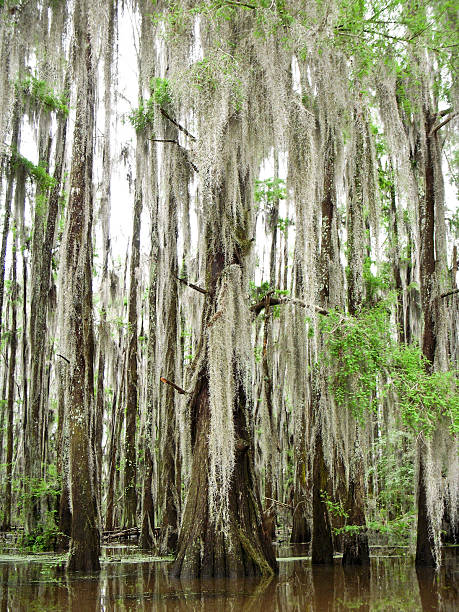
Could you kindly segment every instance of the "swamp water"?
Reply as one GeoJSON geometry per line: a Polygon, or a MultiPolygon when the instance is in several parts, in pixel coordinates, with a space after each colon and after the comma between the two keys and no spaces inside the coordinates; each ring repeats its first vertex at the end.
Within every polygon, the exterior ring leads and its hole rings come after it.
{"type": "Polygon", "coordinates": [[[10,553],[0,555],[0,612],[72,611],[85,612],[136,610],[225,612],[230,611],[302,611],[319,612],[347,610],[374,611],[455,611],[459,609],[458,579],[459,575],[458,548],[444,549],[444,564],[438,575],[429,570],[417,571],[412,558],[403,554],[403,550],[374,550],[370,568],[343,569],[339,558],[332,567],[311,566],[307,547],[282,547],[277,550],[280,574],[272,579],[179,581],[168,577],[169,561],[142,554],[136,548],[124,546],[103,547],[102,568],[100,574],[88,576],[68,575],[64,569],[65,557],[46,554],[28,555],[10,553]]]}

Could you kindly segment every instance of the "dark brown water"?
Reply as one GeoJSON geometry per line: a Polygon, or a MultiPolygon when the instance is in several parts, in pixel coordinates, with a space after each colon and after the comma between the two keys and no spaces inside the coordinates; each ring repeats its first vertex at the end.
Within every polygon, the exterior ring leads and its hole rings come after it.
{"type": "Polygon", "coordinates": [[[458,584],[458,549],[447,550],[444,565],[437,576],[432,571],[417,572],[409,556],[373,556],[370,568],[344,570],[337,558],[333,567],[312,567],[309,559],[297,559],[302,550],[278,549],[280,559],[280,575],[270,580],[206,580],[183,582],[168,578],[168,562],[147,560],[134,549],[113,548],[106,549],[101,571],[98,575],[82,577],[66,574],[59,564],[59,559],[38,556],[33,559],[4,555],[0,556],[0,612],[71,611],[79,612],[94,611],[154,610],[165,611],[249,611],[253,612],[288,611],[308,611],[313,612],[350,610],[369,611],[459,611],[458,584]]]}

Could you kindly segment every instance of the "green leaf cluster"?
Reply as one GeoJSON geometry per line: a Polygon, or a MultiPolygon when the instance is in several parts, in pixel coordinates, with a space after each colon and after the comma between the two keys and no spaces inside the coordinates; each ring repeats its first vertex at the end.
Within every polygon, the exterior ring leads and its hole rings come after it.
{"type": "Polygon", "coordinates": [[[257,303],[263,299],[267,294],[269,292],[278,297],[281,296],[286,296],[290,294],[288,290],[273,289],[268,281],[264,281],[259,285],[252,281],[250,281],[249,284],[250,292],[250,296],[252,303],[257,303]]]}
{"type": "Polygon", "coordinates": [[[141,132],[149,129],[153,129],[155,113],[155,107],[164,108],[172,104],[172,97],[170,84],[168,79],[156,77],[153,77],[150,81],[151,97],[147,99],[140,98],[139,107],[131,111],[129,118],[131,125],[135,128],[136,132],[141,132]]]}
{"type": "Polygon", "coordinates": [[[43,107],[48,111],[54,111],[68,117],[69,112],[68,101],[68,97],[64,94],[56,94],[50,85],[46,81],[40,80],[33,76],[28,76],[17,81],[16,86],[22,94],[27,96],[35,102],[43,107]]]}
{"type": "Polygon", "coordinates": [[[386,303],[382,302],[373,308],[364,309],[355,317],[345,315],[337,311],[333,311],[329,315],[320,317],[320,330],[324,336],[325,344],[325,351],[321,359],[332,369],[329,381],[337,404],[351,409],[355,417],[363,422],[366,411],[376,408],[375,400],[381,373],[386,366],[386,356],[387,348],[390,344],[390,335],[389,314],[386,303]]]}
{"type": "Polygon", "coordinates": [[[147,99],[141,98],[139,104],[139,108],[133,109],[129,115],[129,120],[131,124],[137,132],[142,132],[153,128],[154,122],[154,99],[152,98],[147,99]]]}
{"type": "Polygon", "coordinates": [[[165,107],[172,103],[172,98],[170,85],[169,80],[164,78],[155,77],[150,80],[150,85],[152,93],[152,97],[154,101],[157,105],[161,107],[165,107]]]}
{"type": "Polygon", "coordinates": [[[342,501],[334,502],[325,490],[320,490],[320,496],[323,501],[327,507],[328,511],[332,516],[337,517],[341,517],[345,519],[349,518],[349,513],[345,510],[341,502],[342,501]]]}
{"type": "Polygon", "coordinates": [[[283,218],[279,216],[277,224],[279,229],[279,230],[285,234],[289,226],[290,226],[294,225],[294,221],[288,217],[283,218]]]}
{"type": "Polygon", "coordinates": [[[331,369],[329,381],[335,400],[339,406],[347,406],[359,421],[364,422],[366,413],[376,409],[389,390],[395,391],[397,404],[403,423],[415,432],[429,437],[441,422],[447,422],[451,435],[459,434],[459,389],[458,372],[454,370],[441,372],[433,371],[418,345],[399,345],[395,342],[390,320],[390,301],[385,301],[372,308],[363,309],[354,317],[335,311],[320,317],[320,329],[324,337],[325,349],[320,360],[331,369]]]}
{"type": "Polygon", "coordinates": [[[459,435],[459,380],[456,371],[438,371],[430,372],[429,364],[418,346],[413,346],[394,347],[391,357],[391,381],[397,393],[399,406],[404,423],[416,431],[423,431],[425,435],[430,436],[443,418],[447,420],[451,435],[459,435]]]}
{"type": "Polygon", "coordinates": [[[259,179],[255,181],[255,190],[254,197],[256,202],[269,206],[274,202],[278,200],[284,200],[287,196],[287,192],[284,180],[279,178],[269,178],[265,179],[259,179]]]}
{"type": "Polygon", "coordinates": [[[56,183],[55,179],[50,175],[48,173],[45,166],[41,164],[36,165],[17,151],[13,151],[10,159],[10,163],[13,170],[21,166],[30,177],[34,179],[39,187],[44,191],[52,189],[56,183]]]}
{"type": "Polygon", "coordinates": [[[37,528],[28,533],[22,535],[18,542],[19,546],[24,549],[33,552],[40,552],[54,550],[56,549],[58,538],[67,538],[58,528],[53,522],[49,526],[37,528]]]}

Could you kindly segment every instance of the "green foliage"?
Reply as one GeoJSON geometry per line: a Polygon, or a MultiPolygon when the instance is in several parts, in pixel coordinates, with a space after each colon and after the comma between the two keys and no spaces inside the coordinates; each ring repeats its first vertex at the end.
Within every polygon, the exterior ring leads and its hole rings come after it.
{"type": "Polygon", "coordinates": [[[284,180],[279,178],[269,178],[261,180],[261,179],[255,181],[255,193],[254,195],[255,201],[269,207],[276,201],[286,199],[287,193],[284,180]]]}
{"type": "Polygon", "coordinates": [[[278,226],[279,230],[285,234],[287,231],[288,227],[294,225],[294,221],[291,219],[287,217],[283,218],[279,217],[278,220],[278,226]]]}
{"type": "Polygon", "coordinates": [[[169,80],[155,77],[150,80],[151,97],[147,99],[141,98],[139,102],[139,107],[131,111],[129,118],[131,125],[135,128],[136,132],[140,132],[153,129],[155,113],[155,106],[162,108],[166,107],[172,103],[172,99],[169,80]]]}
{"type": "Polygon", "coordinates": [[[415,513],[411,513],[388,521],[378,520],[369,521],[364,525],[345,525],[341,527],[335,527],[332,530],[335,535],[348,534],[358,534],[364,532],[368,532],[385,534],[392,537],[396,543],[403,543],[408,540],[415,520],[415,513]]]}
{"type": "Polygon", "coordinates": [[[170,89],[170,85],[168,79],[156,77],[150,80],[150,85],[153,99],[156,104],[161,107],[165,107],[172,103],[172,98],[170,89]]]}
{"type": "Polygon", "coordinates": [[[390,342],[390,336],[389,315],[386,303],[381,303],[373,308],[364,309],[355,317],[347,316],[336,311],[320,318],[320,331],[324,334],[325,348],[323,359],[331,368],[330,383],[337,405],[347,406],[351,409],[355,417],[362,421],[367,410],[376,408],[375,400],[380,375],[387,363],[386,353],[390,342]]]}
{"type": "Polygon", "coordinates": [[[397,404],[403,422],[415,432],[430,436],[441,421],[447,421],[452,436],[459,433],[459,385],[456,371],[431,372],[427,361],[417,345],[399,346],[394,342],[390,322],[390,301],[385,301],[372,308],[363,309],[354,317],[335,311],[320,317],[320,329],[324,336],[325,350],[321,359],[332,371],[329,381],[336,403],[341,406],[347,406],[360,421],[364,421],[366,412],[376,408],[389,389],[394,389],[397,397],[397,404]],[[383,384],[383,376],[388,379],[388,383],[383,384]]]}
{"type": "Polygon", "coordinates": [[[398,396],[398,403],[404,423],[417,432],[422,431],[426,436],[430,436],[443,418],[447,420],[451,434],[456,436],[459,432],[459,380],[457,376],[458,371],[434,372],[429,372],[428,363],[418,346],[404,346],[402,347],[394,347],[390,372],[393,384],[398,396]]]}
{"type": "MultiPolygon", "coordinates": [[[[24,476],[13,480],[12,487],[14,493],[16,497],[20,520],[23,520],[23,513],[25,508],[44,499],[50,501],[50,506],[55,506],[55,502],[61,493],[61,486],[55,464],[48,464],[46,478],[32,478],[24,476]]],[[[54,548],[58,537],[63,535],[59,531],[56,525],[55,518],[55,510],[45,512],[35,530],[22,536],[18,542],[20,546],[28,550],[37,551],[49,550],[54,548]]]]}
{"type": "Polygon", "coordinates": [[[55,550],[59,538],[66,537],[57,527],[54,522],[53,513],[48,513],[49,516],[46,521],[46,526],[41,526],[30,532],[21,536],[18,541],[18,545],[26,550],[34,552],[40,552],[52,550],[55,550]]]}
{"type": "Polygon", "coordinates": [[[52,189],[56,183],[55,179],[49,175],[44,165],[36,165],[16,151],[11,154],[10,162],[13,169],[20,167],[22,167],[30,177],[34,179],[38,186],[44,191],[52,189]]]}
{"type": "Polygon", "coordinates": [[[270,292],[275,296],[279,297],[289,295],[289,290],[281,290],[277,289],[273,290],[270,285],[269,281],[263,281],[260,285],[256,285],[252,280],[249,283],[250,292],[250,296],[252,303],[258,303],[270,292]]]}
{"type": "Polygon", "coordinates": [[[415,435],[413,431],[400,424],[397,428],[385,435],[378,438],[373,446],[373,455],[376,459],[375,464],[370,467],[368,473],[368,478],[372,480],[376,479],[379,484],[379,493],[376,500],[377,507],[380,514],[384,512],[383,508],[390,508],[391,515],[400,516],[414,511],[415,502],[414,498],[413,483],[415,479],[415,435]],[[397,458],[403,456],[404,460],[400,462],[397,458]]]}
{"type": "Polygon", "coordinates": [[[20,92],[50,112],[54,111],[68,117],[69,112],[68,101],[68,97],[64,94],[56,94],[50,85],[44,81],[38,79],[33,76],[29,76],[17,81],[16,85],[20,92]]]}
{"type": "Polygon", "coordinates": [[[366,290],[366,297],[368,304],[372,304],[376,299],[378,295],[381,291],[386,291],[390,288],[391,276],[390,264],[380,266],[380,274],[373,274],[372,269],[372,265],[377,263],[369,257],[366,257],[363,265],[363,278],[366,290]]]}
{"type": "Polygon", "coordinates": [[[267,293],[270,289],[269,281],[264,281],[258,286],[251,280],[249,283],[251,299],[253,303],[256,303],[263,299],[267,293]]]}
{"type": "Polygon", "coordinates": [[[50,497],[55,498],[59,496],[61,492],[61,486],[58,477],[56,467],[53,463],[47,466],[47,474],[46,478],[31,478],[24,476],[13,481],[13,489],[17,495],[20,507],[24,506],[24,502],[28,502],[45,497],[50,497]]]}
{"type": "Polygon", "coordinates": [[[328,494],[325,490],[320,490],[320,496],[323,501],[326,505],[329,513],[335,517],[341,517],[346,519],[349,517],[349,513],[345,510],[341,502],[333,502],[328,494]]]}
{"type": "Polygon", "coordinates": [[[146,131],[148,129],[152,129],[154,124],[154,99],[149,97],[148,101],[141,97],[138,109],[133,109],[129,115],[129,120],[131,124],[135,129],[138,132],[146,131]]]}

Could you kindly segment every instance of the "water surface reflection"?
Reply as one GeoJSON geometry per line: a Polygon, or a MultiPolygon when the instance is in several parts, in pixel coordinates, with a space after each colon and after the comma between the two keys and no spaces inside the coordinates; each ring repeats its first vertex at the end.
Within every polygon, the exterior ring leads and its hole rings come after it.
{"type": "Polygon", "coordinates": [[[309,559],[281,560],[279,576],[268,580],[206,580],[181,582],[168,576],[168,562],[140,562],[135,557],[119,562],[105,561],[100,575],[81,577],[66,574],[57,562],[28,561],[24,559],[0,557],[0,612],[71,611],[80,612],[133,610],[235,612],[305,611],[318,612],[347,610],[396,612],[421,610],[446,612],[458,610],[459,602],[457,588],[458,571],[457,560],[457,549],[451,549],[448,553],[439,576],[429,571],[416,571],[412,560],[407,557],[373,557],[369,568],[352,568],[344,570],[337,558],[333,567],[311,566],[309,559]]]}

